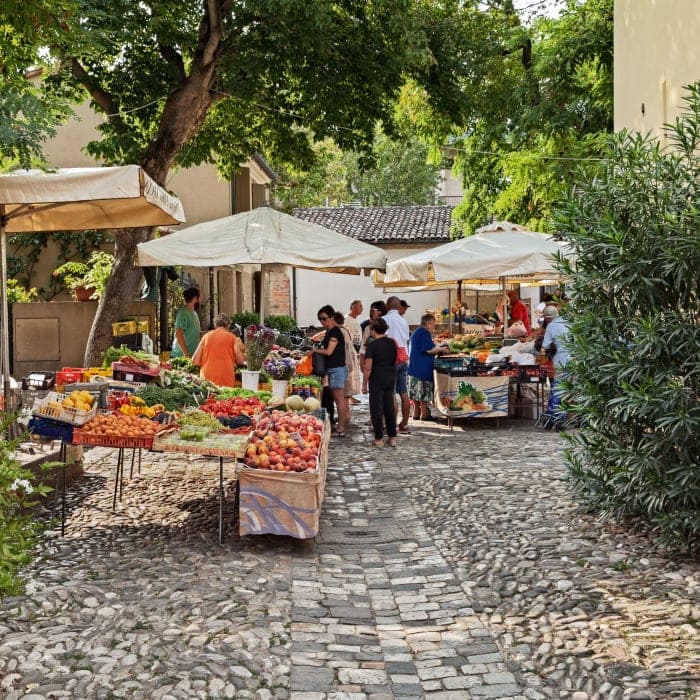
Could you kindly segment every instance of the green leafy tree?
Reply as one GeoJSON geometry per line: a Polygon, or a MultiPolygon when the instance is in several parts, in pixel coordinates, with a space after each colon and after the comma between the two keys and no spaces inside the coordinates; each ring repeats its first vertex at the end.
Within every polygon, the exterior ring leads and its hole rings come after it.
{"type": "MultiPolygon", "coordinates": [[[[370,149],[375,123],[390,119],[393,102],[406,70],[419,70],[426,57],[424,36],[414,19],[411,0],[320,1],[296,0],[260,0],[254,3],[229,0],[211,0],[197,4],[160,0],[138,3],[121,0],[75,0],[79,10],[70,18],[71,39],[52,47],[71,74],[67,81],[65,71],[51,77],[50,83],[60,90],[86,90],[95,108],[105,116],[100,140],[87,145],[89,153],[106,163],[138,162],[162,186],[171,168],[215,161],[221,174],[229,177],[250,154],[265,150],[278,162],[310,163],[313,155],[308,133],[318,140],[332,136],[341,149],[370,149]]],[[[93,365],[110,341],[111,324],[135,293],[141,273],[132,266],[137,244],[152,235],[151,230],[120,230],[116,237],[115,266],[91,330],[85,361],[93,365]]]]}
{"type": "Polygon", "coordinates": [[[579,160],[601,155],[601,136],[612,131],[612,86],[613,0],[569,0],[558,18],[539,17],[525,24],[510,0],[492,0],[487,3],[425,3],[423,23],[434,63],[426,81],[412,81],[402,93],[401,106],[405,115],[435,151],[447,144],[454,155],[453,173],[463,181],[464,198],[454,214],[470,232],[495,216],[547,230],[550,226],[552,205],[572,183],[574,169],[579,160]]]}
{"type": "Polygon", "coordinates": [[[683,115],[665,129],[670,149],[648,137],[624,133],[611,139],[604,161],[581,172],[575,188],[557,210],[556,224],[573,246],[575,268],[566,263],[562,268],[572,276],[572,302],[568,313],[571,323],[572,379],[569,386],[572,408],[582,421],[581,431],[572,434],[568,457],[571,479],[576,493],[591,506],[612,517],[641,516],[649,520],[667,540],[696,547],[700,542],[700,467],[697,438],[700,433],[700,271],[700,83],[689,90],[683,115]]]}
{"type": "Polygon", "coordinates": [[[65,26],[62,19],[72,6],[70,0],[59,0],[52,2],[41,0],[30,3],[5,0],[0,7],[0,167],[18,166],[27,168],[42,160],[41,144],[47,138],[55,134],[56,126],[71,113],[65,95],[37,88],[27,76],[28,69],[48,66],[47,60],[40,49],[48,43],[56,43],[64,32],[65,26]]]}

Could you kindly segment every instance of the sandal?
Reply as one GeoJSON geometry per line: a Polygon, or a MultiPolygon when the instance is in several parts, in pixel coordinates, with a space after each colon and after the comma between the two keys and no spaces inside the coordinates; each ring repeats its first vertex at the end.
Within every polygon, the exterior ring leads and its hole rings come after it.
{"type": "Polygon", "coordinates": [[[411,432],[410,428],[406,425],[399,425],[397,429],[398,433],[403,434],[411,434],[411,432]]]}
{"type": "Polygon", "coordinates": [[[374,446],[378,448],[383,447],[384,443],[383,440],[374,440],[373,442],[374,446]]]}
{"type": "Polygon", "coordinates": [[[345,432],[343,432],[335,431],[331,433],[331,437],[344,438],[346,434],[345,432]]]}
{"type": "Polygon", "coordinates": [[[397,446],[396,438],[389,438],[388,443],[389,446],[394,448],[398,447],[397,446]]]}

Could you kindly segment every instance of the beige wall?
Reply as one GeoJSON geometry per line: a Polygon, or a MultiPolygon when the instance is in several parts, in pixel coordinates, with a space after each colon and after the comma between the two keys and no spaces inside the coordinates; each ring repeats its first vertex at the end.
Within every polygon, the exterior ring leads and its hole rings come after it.
{"type": "MultiPolygon", "coordinates": [[[[20,378],[32,371],[52,371],[67,367],[82,367],[88,337],[97,308],[98,301],[74,302],[16,303],[12,305],[13,350],[13,376],[20,378]]],[[[140,318],[148,317],[151,339],[156,337],[156,325],[155,304],[148,302],[134,302],[127,315],[140,318]]]]}
{"type": "Polygon", "coordinates": [[[700,2],[696,0],[615,0],[614,48],[615,52],[614,79],[615,90],[614,101],[615,130],[626,128],[644,133],[651,132],[659,137],[662,125],[673,121],[682,106],[683,86],[700,80],[700,2]]]}

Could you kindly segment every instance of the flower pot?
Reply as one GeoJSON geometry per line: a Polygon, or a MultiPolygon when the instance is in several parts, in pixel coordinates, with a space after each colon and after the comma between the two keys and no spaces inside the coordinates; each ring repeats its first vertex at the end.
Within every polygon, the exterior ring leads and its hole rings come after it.
{"type": "Polygon", "coordinates": [[[288,390],[289,380],[279,380],[271,379],[272,391],[272,395],[277,396],[282,398],[286,398],[288,390]]]}
{"type": "Polygon", "coordinates": [[[74,295],[77,301],[90,301],[90,298],[95,291],[95,287],[90,287],[86,288],[81,286],[74,289],[74,295]]]}
{"type": "Polygon", "coordinates": [[[250,390],[257,391],[259,386],[260,371],[256,371],[241,369],[241,382],[242,388],[250,390]]]}

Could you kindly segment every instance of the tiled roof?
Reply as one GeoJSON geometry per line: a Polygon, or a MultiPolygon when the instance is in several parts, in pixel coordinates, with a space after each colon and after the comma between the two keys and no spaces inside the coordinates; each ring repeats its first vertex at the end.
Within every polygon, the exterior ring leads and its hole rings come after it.
{"type": "Polygon", "coordinates": [[[344,206],[328,208],[298,208],[293,210],[293,215],[307,221],[321,225],[361,241],[374,244],[435,243],[449,242],[452,206],[404,206],[370,207],[344,206]]]}

